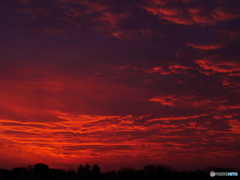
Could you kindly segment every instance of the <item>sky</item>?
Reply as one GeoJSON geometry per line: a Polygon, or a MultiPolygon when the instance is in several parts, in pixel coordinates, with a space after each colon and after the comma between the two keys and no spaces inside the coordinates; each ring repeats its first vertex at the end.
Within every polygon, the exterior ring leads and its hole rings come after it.
{"type": "Polygon", "coordinates": [[[212,166],[239,168],[240,160],[240,45],[240,0],[85,0],[0,0],[0,38],[1,42],[0,59],[0,168],[10,168],[39,163],[48,164],[50,168],[76,169],[81,164],[98,164],[102,170],[111,170],[126,167],[140,168],[147,164],[158,164],[170,166],[179,169],[194,169],[212,166]]]}

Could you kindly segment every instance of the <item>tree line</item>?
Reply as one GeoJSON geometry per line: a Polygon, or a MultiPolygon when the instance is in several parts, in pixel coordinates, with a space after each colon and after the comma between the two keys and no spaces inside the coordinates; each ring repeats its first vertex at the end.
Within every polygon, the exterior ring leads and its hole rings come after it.
{"type": "Polygon", "coordinates": [[[151,180],[172,179],[176,178],[181,180],[182,179],[187,180],[193,179],[197,180],[204,179],[211,179],[210,175],[210,171],[221,172],[237,172],[236,169],[227,168],[223,168],[209,167],[203,170],[187,171],[178,171],[172,167],[159,165],[148,165],[144,166],[141,170],[137,170],[133,168],[128,168],[124,167],[117,170],[104,172],[102,173],[99,166],[96,164],[91,167],[89,164],[79,166],[76,171],[71,170],[67,171],[60,169],[50,169],[47,164],[38,163],[38,164],[24,168],[17,167],[12,169],[13,170],[0,169],[0,180],[61,180],[83,180],[87,179],[106,180],[134,180],[132,179],[141,180],[151,180]]]}

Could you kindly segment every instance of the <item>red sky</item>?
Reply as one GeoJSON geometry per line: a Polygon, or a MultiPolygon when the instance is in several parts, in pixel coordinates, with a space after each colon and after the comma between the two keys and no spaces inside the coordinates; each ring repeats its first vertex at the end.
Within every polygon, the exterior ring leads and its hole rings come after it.
{"type": "Polygon", "coordinates": [[[1,0],[0,5],[1,48],[0,56],[0,168],[10,168],[43,162],[53,168],[76,169],[80,163],[98,164],[104,170],[112,170],[123,166],[128,167],[140,168],[147,164],[160,164],[182,169],[194,169],[215,166],[239,168],[240,160],[240,89],[240,25],[240,4],[238,0],[130,0],[116,0],[112,1],[94,0],[1,0]]]}

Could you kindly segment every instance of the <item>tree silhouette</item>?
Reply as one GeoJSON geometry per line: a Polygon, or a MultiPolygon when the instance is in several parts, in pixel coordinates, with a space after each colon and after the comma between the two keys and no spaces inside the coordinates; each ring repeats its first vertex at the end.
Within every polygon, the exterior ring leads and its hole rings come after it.
{"type": "Polygon", "coordinates": [[[29,178],[29,174],[27,169],[26,168],[22,168],[16,167],[18,168],[13,168],[11,171],[11,178],[14,179],[22,180],[23,179],[29,178]]]}
{"type": "Polygon", "coordinates": [[[40,163],[36,164],[33,168],[33,174],[35,179],[49,179],[50,175],[50,170],[48,166],[49,165],[41,164],[43,163],[40,163]]]}
{"type": "Polygon", "coordinates": [[[77,170],[78,172],[78,176],[82,178],[86,178],[90,176],[91,174],[91,169],[90,171],[91,167],[89,164],[87,164],[83,167],[82,165],[79,166],[77,170]]]}
{"type": "Polygon", "coordinates": [[[85,172],[90,172],[90,170],[91,166],[88,164],[87,163],[84,167],[85,172]]]}
{"type": "Polygon", "coordinates": [[[82,165],[80,165],[77,170],[79,176],[80,175],[84,173],[84,169],[82,165]]]}
{"type": "Polygon", "coordinates": [[[95,175],[99,175],[100,173],[100,169],[98,165],[96,163],[94,166],[93,164],[92,173],[95,175]]]}

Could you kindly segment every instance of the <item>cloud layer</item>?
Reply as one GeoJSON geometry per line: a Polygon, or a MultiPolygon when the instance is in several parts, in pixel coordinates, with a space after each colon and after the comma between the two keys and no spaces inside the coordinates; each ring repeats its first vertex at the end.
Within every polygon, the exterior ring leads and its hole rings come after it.
{"type": "Polygon", "coordinates": [[[1,166],[13,167],[24,164],[32,164],[43,161],[53,167],[74,167],[81,163],[98,163],[106,170],[128,165],[135,167],[157,162],[179,168],[195,168],[216,165],[235,167],[239,165],[239,152],[240,104],[237,100],[240,94],[239,27],[239,2],[234,0],[230,2],[223,0],[208,1],[186,0],[167,1],[163,0],[105,1],[86,1],[66,0],[46,1],[16,0],[12,2],[3,2],[0,13],[2,32],[0,36],[3,46],[0,53],[0,130],[1,166]]]}

